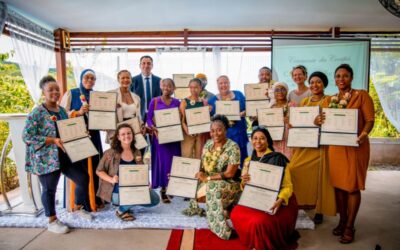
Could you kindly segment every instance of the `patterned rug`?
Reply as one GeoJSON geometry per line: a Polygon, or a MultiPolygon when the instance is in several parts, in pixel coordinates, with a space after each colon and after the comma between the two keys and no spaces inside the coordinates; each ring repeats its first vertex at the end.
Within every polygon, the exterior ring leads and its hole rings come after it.
{"type": "MultiPolygon", "coordinates": [[[[95,218],[93,221],[88,221],[73,213],[69,213],[59,205],[57,209],[57,215],[60,220],[73,228],[108,229],[144,228],[165,229],[207,229],[208,225],[205,217],[200,217],[196,216],[190,217],[186,216],[181,213],[188,206],[188,202],[183,200],[183,198],[175,197],[170,204],[160,204],[151,208],[137,207],[133,208],[133,212],[137,220],[128,222],[122,221],[115,216],[116,206],[106,206],[106,208],[93,214],[95,218]]],[[[43,228],[47,227],[47,219],[43,213],[37,217],[31,217],[15,215],[8,215],[0,217],[0,227],[43,228]]],[[[296,225],[296,229],[314,229],[314,224],[304,211],[300,210],[296,225]]],[[[200,204],[201,207],[205,208],[205,204],[200,204]]]]}

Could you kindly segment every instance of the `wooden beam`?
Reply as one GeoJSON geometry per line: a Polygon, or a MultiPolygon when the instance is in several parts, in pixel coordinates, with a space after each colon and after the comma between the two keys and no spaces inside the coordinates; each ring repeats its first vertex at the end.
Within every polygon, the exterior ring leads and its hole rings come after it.
{"type": "Polygon", "coordinates": [[[62,29],[56,29],[54,32],[56,48],[55,50],[56,60],[56,73],[57,83],[59,84],[60,88],[61,95],[60,98],[62,97],[67,90],[67,78],[66,59],[65,48],[63,47],[64,41],[63,43],[62,29]]]}

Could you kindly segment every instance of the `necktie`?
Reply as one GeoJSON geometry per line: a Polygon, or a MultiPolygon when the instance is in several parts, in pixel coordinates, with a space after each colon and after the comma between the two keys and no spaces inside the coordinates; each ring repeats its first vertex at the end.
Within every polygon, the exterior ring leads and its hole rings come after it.
{"type": "Polygon", "coordinates": [[[146,80],[145,85],[146,83],[146,110],[148,109],[151,98],[151,94],[150,85],[149,77],[146,77],[145,80],[146,80]]]}

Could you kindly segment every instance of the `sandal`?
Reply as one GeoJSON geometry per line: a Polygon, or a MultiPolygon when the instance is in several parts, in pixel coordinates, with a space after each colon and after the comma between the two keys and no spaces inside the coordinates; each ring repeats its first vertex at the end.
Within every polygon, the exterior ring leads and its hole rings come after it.
{"type": "Polygon", "coordinates": [[[352,242],[353,242],[355,234],[355,229],[352,227],[346,227],[344,230],[343,234],[340,240],[340,243],[344,244],[348,244],[352,242]]]}
{"type": "Polygon", "coordinates": [[[319,225],[317,224],[322,224],[323,220],[323,214],[317,213],[316,213],[313,219],[314,223],[314,224],[319,225]]]}
{"type": "Polygon", "coordinates": [[[345,228],[345,224],[341,222],[340,221],[337,227],[336,227],[332,230],[332,234],[336,236],[342,236],[345,228]]]}
{"type": "Polygon", "coordinates": [[[121,213],[117,211],[116,212],[116,216],[122,220],[123,221],[132,221],[136,219],[133,215],[128,212],[122,213],[121,213]]]}
{"type": "Polygon", "coordinates": [[[167,204],[170,203],[171,203],[171,201],[167,195],[166,194],[166,190],[160,190],[160,194],[162,202],[167,204]]]}

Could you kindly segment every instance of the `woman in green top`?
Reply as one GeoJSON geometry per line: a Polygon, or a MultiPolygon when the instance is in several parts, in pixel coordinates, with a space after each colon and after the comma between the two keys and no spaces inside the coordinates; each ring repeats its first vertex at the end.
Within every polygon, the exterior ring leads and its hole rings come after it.
{"type": "Polygon", "coordinates": [[[186,121],[186,117],[185,110],[195,108],[202,107],[207,105],[207,101],[199,97],[200,93],[202,89],[201,84],[201,80],[197,78],[193,78],[195,79],[190,80],[189,85],[191,95],[182,101],[179,108],[182,116],[182,125],[184,132],[184,139],[181,143],[182,157],[200,159],[201,155],[202,146],[203,137],[204,139],[206,133],[198,134],[194,134],[190,135],[189,133],[188,126],[186,121]]]}

